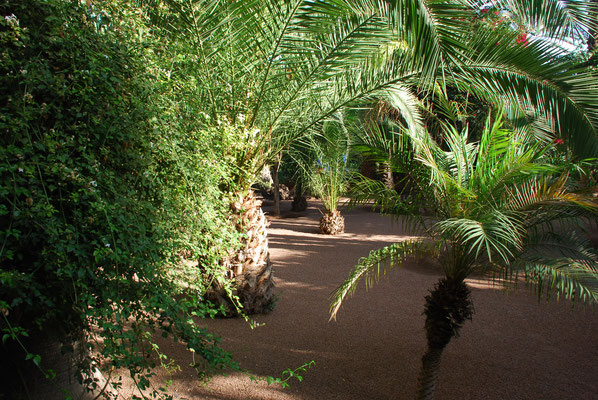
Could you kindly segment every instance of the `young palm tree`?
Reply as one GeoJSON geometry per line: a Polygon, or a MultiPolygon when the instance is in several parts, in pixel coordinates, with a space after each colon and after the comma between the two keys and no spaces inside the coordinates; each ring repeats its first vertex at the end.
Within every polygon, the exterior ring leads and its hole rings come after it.
{"type": "Polygon", "coordinates": [[[584,216],[596,217],[598,202],[590,195],[573,191],[566,171],[544,161],[551,148],[534,144],[524,137],[502,129],[500,118],[492,124],[488,122],[479,142],[467,142],[467,131],[460,134],[453,128],[447,126],[446,143],[448,149],[444,150],[427,136],[411,132],[397,133],[395,144],[381,149],[383,155],[391,148],[393,168],[408,174],[414,191],[424,203],[434,215],[423,218],[395,192],[385,187],[382,183],[365,179],[361,184],[363,192],[376,196],[383,210],[397,212],[411,211],[413,219],[425,234],[422,238],[398,243],[370,253],[368,257],[362,258],[346,280],[335,292],[331,308],[331,318],[335,318],[344,299],[353,292],[363,278],[369,286],[380,272],[382,263],[389,269],[400,266],[412,255],[430,255],[440,262],[444,275],[426,298],[424,309],[428,348],[422,359],[417,399],[433,399],[442,350],[459,331],[464,322],[472,317],[472,303],[465,279],[473,274],[479,274],[506,284],[516,283],[522,275],[538,288],[538,293],[556,291],[568,298],[584,302],[598,302],[598,256],[579,235],[570,230],[584,216]]]}
{"type": "Polygon", "coordinates": [[[298,169],[298,177],[307,187],[310,192],[321,199],[325,210],[320,220],[319,226],[321,233],[333,235],[344,232],[344,219],[338,208],[340,200],[347,190],[352,172],[349,167],[350,136],[345,123],[345,117],[339,112],[335,121],[329,121],[324,124],[321,132],[298,140],[288,153],[298,169]]]}

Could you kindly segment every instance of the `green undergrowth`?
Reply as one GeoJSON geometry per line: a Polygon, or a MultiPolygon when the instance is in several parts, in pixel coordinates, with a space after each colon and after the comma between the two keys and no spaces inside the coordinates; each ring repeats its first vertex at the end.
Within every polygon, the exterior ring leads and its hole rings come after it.
{"type": "MultiPolygon", "coordinates": [[[[219,339],[194,323],[193,317],[207,318],[216,312],[201,299],[209,283],[220,274],[220,261],[226,251],[236,246],[238,235],[230,224],[220,185],[230,172],[214,149],[212,136],[194,128],[201,115],[192,99],[193,83],[176,64],[185,61],[181,49],[149,30],[142,16],[124,1],[67,2],[56,0],[1,1],[0,5],[0,192],[0,324],[3,360],[16,371],[37,366],[51,379],[53,375],[32,345],[41,337],[56,337],[68,352],[73,343],[81,343],[86,350],[78,367],[80,380],[91,389],[99,384],[86,374],[97,366],[128,370],[140,389],[153,391],[152,397],[168,397],[162,390],[149,388],[152,369],[158,365],[150,354],[160,351],[152,339],[152,331],[182,342],[201,360],[196,366],[199,373],[238,367],[230,355],[218,346],[219,339]]],[[[9,395],[23,389],[19,378],[3,389],[9,395]]]]}

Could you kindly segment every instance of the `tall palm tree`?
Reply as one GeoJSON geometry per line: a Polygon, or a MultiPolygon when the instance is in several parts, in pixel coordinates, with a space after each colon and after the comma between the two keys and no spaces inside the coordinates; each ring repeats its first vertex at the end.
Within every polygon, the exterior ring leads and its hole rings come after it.
{"type": "MultiPolygon", "coordinates": [[[[237,292],[247,313],[265,310],[272,299],[271,265],[268,260],[265,220],[250,189],[251,184],[263,165],[273,160],[285,146],[294,140],[320,128],[322,124],[338,111],[364,100],[392,97],[404,120],[411,126],[419,124],[413,90],[429,94],[438,85],[451,84],[476,91],[495,103],[509,102],[512,116],[540,115],[544,124],[553,123],[559,132],[571,132],[578,149],[592,149],[596,138],[596,123],[585,107],[592,92],[577,84],[573,92],[569,81],[588,82],[585,71],[575,73],[555,67],[547,78],[542,73],[550,59],[537,60],[532,71],[525,55],[511,58],[513,43],[503,40],[496,50],[496,34],[472,27],[467,21],[473,21],[482,3],[468,0],[437,1],[433,0],[359,0],[330,2],[322,0],[248,0],[240,2],[213,0],[139,0],[149,8],[154,23],[177,43],[187,49],[187,56],[173,61],[172,74],[184,74],[196,82],[194,95],[205,104],[205,125],[198,128],[242,133],[236,136],[246,143],[239,154],[232,154],[238,173],[225,186],[240,233],[249,233],[244,248],[226,260],[227,276],[237,281],[237,292]]],[[[583,8],[574,3],[552,10],[553,14],[571,16],[566,21],[570,26],[583,25],[575,15],[583,15],[583,8]]],[[[534,52],[534,61],[541,55],[542,44],[533,42],[524,51],[534,52]]],[[[504,6],[525,3],[512,1],[504,6]]],[[[524,8],[528,15],[536,9],[524,8]]],[[[544,0],[552,5],[557,0],[544,0]]]]}
{"type": "Polygon", "coordinates": [[[226,294],[216,293],[213,299],[223,301],[236,296],[245,313],[266,311],[273,300],[272,267],[269,261],[265,218],[250,187],[263,165],[274,159],[284,147],[295,139],[316,131],[339,110],[369,96],[376,96],[399,89],[398,83],[413,72],[414,64],[400,61],[407,56],[395,57],[392,48],[397,32],[391,5],[387,2],[370,0],[333,2],[305,0],[283,1],[278,0],[230,2],[212,0],[194,1],[165,1],[143,1],[158,29],[163,29],[173,42],[188,49],[188,57],[173,60],[172,74],[185,74],[196,81],[195,94],[205,105],[205,124],[197,128],[213,130],[215,137],[222,137],[218,132],[230,134],[241,144],[225,150],[222,158],[234,164],[234,175],[222,185],[229,198],[234,223],[246,239],[240,251],[234,250],[224,262],[226,269],[225,278],[234,280],[236,292],[226,294]]]}
{"type": "Polygon", "coordinates": [[[345,281],[334,293],[330,318],[335,318],[345,298],[354,292],[359,282],[364,278],[369,286],[380,273],[382,263],[389,270],[402,264],[412,255],[427,255],[438,259],[444,274],[426,298],[424,309],[428,348],[422,359],[417,399],[433,399],[442,351],[473,313],[472,301],[465,279],[475,273],[506,284],[516,283],[522,276],[539,289],[537,293],[557,291],[567,298],[579,301],[598,302],[598,256],[581,236],[571,231],[572,223],[584,217],[597,219],[598,203],[590,194],[575,191],[566,169],[547,163],[547,153],[554,151],[554,146],[542,146],[501,128],[500,117],[492,124],[489,119],[479,142],[468,142],[467,131],[461,133],[446,125],[446,151],[427,136],[406,130],[397,132],[394,144],[380,149],[381,155],[392,149],[392,167],[407,174],[420,201],[416,206],[426,205],[433,215],[422,217],[393,190],[389,190],[383,183],[365,179],[359,184],[363,192],[376,196],[383,210],[393,212],[412,212],[412,218],[425,234],[420,238],[398,243],[370,252],[369,256],[361,259],[345,281]]]}

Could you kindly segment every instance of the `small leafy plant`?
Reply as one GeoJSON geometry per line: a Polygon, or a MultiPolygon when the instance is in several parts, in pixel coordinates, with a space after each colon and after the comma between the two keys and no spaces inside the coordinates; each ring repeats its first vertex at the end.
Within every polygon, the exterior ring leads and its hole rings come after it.
{"type": "Polygon", "coordinates": [[[304,378],[301,374],[307,372],[307,370],[315,366],[316,362],[312,360],[294,369],[288,369],[282,372],[281,377],[275,377],[269,376],[265,378],[260,378],[250,375],[250,379],[255,382],[264,381],[269,385],[276,384],[280,384],[283,389],[290,387],[289,381],[293,378],[297,379],[300,382],[302,382],[304,378]]]}

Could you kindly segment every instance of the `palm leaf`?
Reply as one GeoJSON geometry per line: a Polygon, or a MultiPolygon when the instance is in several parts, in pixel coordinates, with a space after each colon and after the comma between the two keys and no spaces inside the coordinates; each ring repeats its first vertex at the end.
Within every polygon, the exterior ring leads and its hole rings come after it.
{"type": "Polygon", "coordinates": [[[598,210],[598,203],[595,198],[585,193],[576,193],[566,190],[567,174],[563,174],[551,184],[548,178],[537,179],[533,178],[520,185],[516,185],[510,188],[506,188],[506,195],[503,201],[504,208],[514,211],[522,211],[533,210],[543,205],[552,205],[563,206],[570,205],[588,209],[598,210]]]}
{"type": "Polygon", "coordinates": [[[332,295],[332,301],[330,309],[330,320],[335,319],[338,312],[342,304],[346,297],[352,295],[355,291],[359,282],[364,279],[368,288],[372,286],[375,280],[379,279],[380,275],[392,270],[393,268],[402,266],[410,256],[427,254],[432,250],[430,244],[421,240],[409,240],[407,241],[399,242],[383,248],[371,251],[369,255],[360,259],[344,283],[339,286],[332,295]]]}
{"type": "Polygon", "coordinates": [[[592,72],[581,72],[577,75],[568,78],[562,77],[556,78],[551,82],[541,77],[533,77],[528,73],[489,64],[471,64],[463,67],[462,74],[455,79],[455,83],[461,87],[468,87],[477,95],[499,106],[506,101],[511,106],[521,109],[525,114],[539,115],[546,121],[551,121],[558,136],[567,137],[572,147],[580,157],[591,157],[598,153],[598,120],[595,115],[598,108],[598,81],[592,72]]]}
{"type": "Polygon", "coordinates": [[[483,5],[494,4],[497,8],[510,11],[516,16],[519,22],[537,35],[556,40],[576,40],[584,39],[589,29],[595,28],[598,24],[592,17],[598,10],[598,5],[590,1],[570,0],[565,1],[551,0],[496,0],[491,2],[483,1],[483,5]]]}
{"type": "Polygon", "coordinates": [[[493,255],[498,255],[500,259],[498,261],[507,263],[514,257],[516,249],[521,248],[522,230],[521,224],[516,219],[496,211],[483,221],[463,218],[451,218],[440,221],[433,227],[445,241],[452,243],[459,243],[473,259],[479,259],[485,256],[491,263],[493,260],[493,255]]]}
{"type": "Polygon", "coordinates": [[[581,239],[577,233],[560,234],[549,232],[534,237],[527,246],[525,251],[520,256],[518,262],[510,268],[523,270],[528,283],[534,285],[540,298],[544,292],[548,298],[552,292],[556,292],[557,296],[562,294],[565,298],[582,302],[598,302],[598,254],[589,245],[588,240],[581,239]]]}

